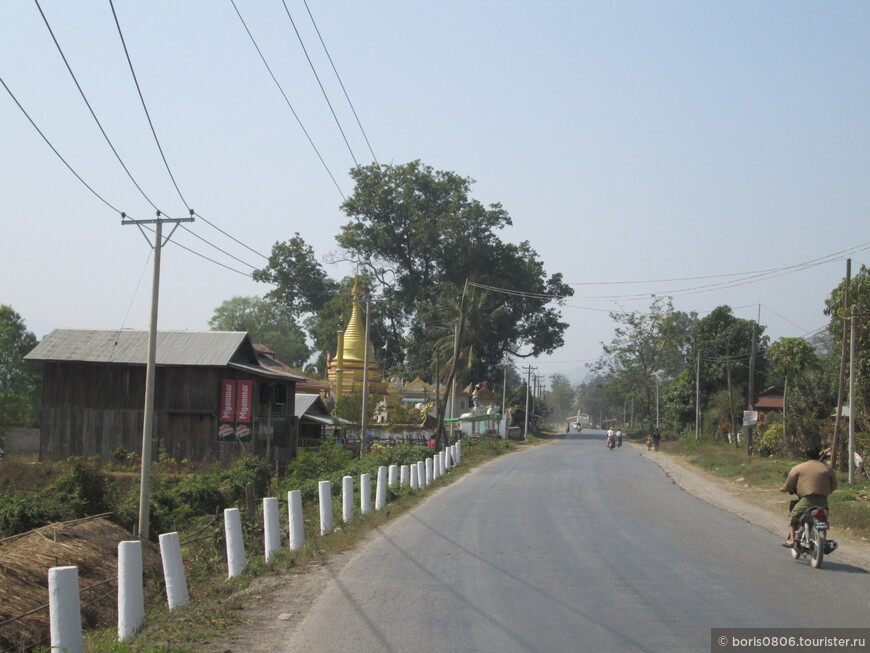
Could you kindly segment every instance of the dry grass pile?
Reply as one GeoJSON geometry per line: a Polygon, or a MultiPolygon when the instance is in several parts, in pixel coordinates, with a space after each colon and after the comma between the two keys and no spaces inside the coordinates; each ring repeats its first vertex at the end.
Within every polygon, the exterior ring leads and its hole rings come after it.
{"type": "MultiPolygon", "coordinates": [[[[51,567],[78,566],[83,628],[111,625],[117,618],[117,548],[119,542],[133,539],[128,531],[100,516],[75,521],[51,524],[29,532],[0,540],[0,651],[28,651],[31,647],[48,644],[49,638],[48,572],[51,567]]],[[[144,548],[145,566],[159,564],[159,555],[152,544],[144,548]]]]}

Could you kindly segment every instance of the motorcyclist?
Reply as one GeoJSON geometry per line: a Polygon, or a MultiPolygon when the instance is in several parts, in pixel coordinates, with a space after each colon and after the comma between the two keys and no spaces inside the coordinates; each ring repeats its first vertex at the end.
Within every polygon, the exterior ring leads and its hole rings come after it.
{"type": "Polygon", "coordinates": [[[615,433],[611,427],[607,432],[606,435],[606,443],[609,447],[612,442],[615,442],[615,433]]]}
{"type": "Polygon", "coordinates": [[[790,509],[789,535],[787,540],[781,543],[783,547],[793,548],[797,529],[801,515],[807,508],[815,506],[828,508],[828,496],[837,488],[837,481],[836,474],[831,466],[818,460],[820,453],[818,447],[813,446],[804,450],[806,461],[793,467],[789,473],[785,483],[779,491],[796,494],[799,498],[790,509]]]}
{"type": "Polygon", "coordinates": [[[621,429],[617,429],[616,434],[615,433],[617,447],[621,447],[623,435],[621,429]]]}

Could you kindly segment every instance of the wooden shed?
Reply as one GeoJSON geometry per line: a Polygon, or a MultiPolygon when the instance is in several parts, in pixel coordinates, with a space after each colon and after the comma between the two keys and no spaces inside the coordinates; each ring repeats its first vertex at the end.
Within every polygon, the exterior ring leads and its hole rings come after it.
{"type": "MultiPolygon", "coordinates": [[[[267,454],[270,460],[285,461],[295,453],[295,384],[300,377],[284,370],[263,367],[246,332],[157,332],[153,455],[163,452],[174,458],[196,461],[227,460],[247,452],[267,454]]],[[[51,333],[24,358],[44,363],[43,397],[41,411],[40,454],[42,458],[62,458],[72,455],[110,457],[119,449],[141,453],[148,335],[147,331],[106,331],[75,329],[57,329],[51,333]]]]}

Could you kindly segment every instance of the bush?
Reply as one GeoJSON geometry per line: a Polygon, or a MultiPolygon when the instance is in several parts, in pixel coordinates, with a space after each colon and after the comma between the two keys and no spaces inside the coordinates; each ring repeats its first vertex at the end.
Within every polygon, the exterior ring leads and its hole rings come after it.
{"type": "Polygon", "coordinates": [[[753,452],[760,455],[769,456],[781,456],[785,454],[785,443],[782,423],[776,422],[767,425],[763,432],[759,433],[756,437],[753,443],[753,452]]]}
{"type": "Polygon", "coordinates": [[[25,532],[56,521],[55,508],[46,504],[44,500],[36,496],[20,496],[9,495],[0,497],[0,539],[25,532]]]}

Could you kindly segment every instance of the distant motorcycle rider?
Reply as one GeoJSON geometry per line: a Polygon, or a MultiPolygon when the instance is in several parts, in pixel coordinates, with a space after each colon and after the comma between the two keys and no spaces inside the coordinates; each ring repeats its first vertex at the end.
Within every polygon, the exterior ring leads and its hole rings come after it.
{"type": "Polygon", "coordinates": [[[615,433],[611,427],[606,433],[606,442],[607,446],[610,446],[610,444],[615,442],[615,433]]]}
{"type": "Polygon", "coordinates": [[[792,468],[788,475],[785,483],[780,491],[796,494],[799,498],[790,511],[789,535],[787,540],[781,543],[783,547],[790,547],[794,545],[795,537],[801,514],[808,508],[815,506],[828,508],[828,497],[837,487],[836,473],[831,466],[818,460],[820,453],[818,447],[810,447],[805,450],[805,462],[799,464],[792,468]]]}
{"type": "Polygon", "coordinates": [[[623,436],[621,429],[618,429],[615,434],[617,447],[621,447],[623,436]]]}

